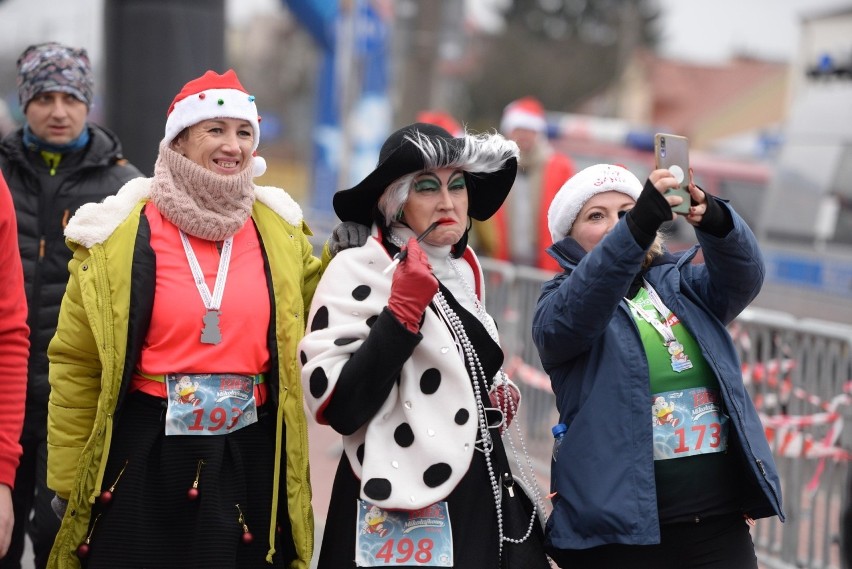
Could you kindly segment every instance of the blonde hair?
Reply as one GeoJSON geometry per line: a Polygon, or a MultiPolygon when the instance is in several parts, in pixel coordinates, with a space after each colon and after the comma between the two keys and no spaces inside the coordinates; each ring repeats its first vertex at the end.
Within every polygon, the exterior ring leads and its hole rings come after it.
{"type": "Polygon", "coordinates": [[[643,261],[642,266],[643,268],[647,268],[651,265],[652,261],[663,254],[663,245],[667,236],[662,231],[658,231],[653,243],[647,252],[643,261]]]}

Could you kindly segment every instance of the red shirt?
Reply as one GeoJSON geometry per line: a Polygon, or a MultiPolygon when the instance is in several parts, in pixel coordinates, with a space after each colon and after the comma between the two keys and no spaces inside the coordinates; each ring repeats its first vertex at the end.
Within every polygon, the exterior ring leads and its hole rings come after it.
{"type": "MultiPolygon", "coordinates": [[[[233,373],[252,375],[267,371],[270,357],[267,341],[267,334],[270,321],[270,300],[259,239],[254,223],[250,218],[235,236],[220,311],[221,343],[205,344],[200,341],[206,309],[196,285],[176,226],[163,217],[152,202],[144,209],[151,231],[151,245],[156,257],[156,282],[151,324],[139,359],[138,368],[143,374],[158,375],[173,373],[233,373]]],[[[212,297],[220,258],[216,242],[188,236],[212,297]]]]}

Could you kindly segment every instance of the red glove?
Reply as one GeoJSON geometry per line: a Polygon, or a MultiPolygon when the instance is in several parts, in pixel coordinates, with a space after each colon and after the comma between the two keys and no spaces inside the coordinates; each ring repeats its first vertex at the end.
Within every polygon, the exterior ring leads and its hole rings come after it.
{"type": "Polygon", "coordinates": [[[413,236],[409,241],[407,247],[407,255],[396,268],[393,277],[390,297],[388,301],[388,307],[395,317],[413,333],[419,332],[420,322],[427,307],[438,290],[438,282],[432,271],[428,258],[413,236]]]}
{"type": "Polygon", "coordinates": [[[503,381],[496,381],[489,392],[489,398],[493,407],[503,411],[505,421],[500,430],[501,435],[510,426],[518,410],[521,399],[521,395],[517,386],[509,379],[504,374],[500,374],[506,379],[503,381]]]}

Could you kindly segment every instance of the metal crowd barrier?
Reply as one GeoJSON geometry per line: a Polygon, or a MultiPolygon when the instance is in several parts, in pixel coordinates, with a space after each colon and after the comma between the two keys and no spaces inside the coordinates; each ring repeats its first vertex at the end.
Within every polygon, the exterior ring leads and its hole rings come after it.
{"type": "MultiPolygon", "coordinates": [[[[797,319],[786,313],[749,308],[729,327],[742,361],[744,380],[761,415],[781,476],[786,523],[773,518],[758,520],[752,533],[761,567],[768,569],[841,569],[841,515],[848,498],[849,462],[852,450],[852,434],[842,426],[852,419],[852,327],[823,321],[797,319]]],[[[496,320],[506,356],[504,369],[521,388],[523,396],[520,419],[525,444],[533,459],[539,484],[545,493],[549,485],[550,453],[552,439],[550,428],[558,418],[549,381],[544,373],[531,338],[531,322],[541,286],[553,273],[481,257],[485,277],[487,310],[496,320]]],[[[317,255],[338,220],[307,211],[317,255]]]]}
{"type": "MultiPolygon", "coordinates": [[[[786,522],[782,524],[775,518],[758,520],[752,533],[761,566],[770,569],[840,569],[840,515],[847,499],[847,482],[852,436],[843,430],[844,421],[852,419],[850,408],[852,385],[852,327],[815,320],[798,320],[785,313],[749,308],[729,328],[743,364],[743,377],[763,421],[781,476],[786,522]]],[[[504,368],[524,393],[520,415],[525,442],[533,457],[539,483],[546,491],[549,481],[551,437],[550,428],[558,418],[548,378],[543,371],[530,335],[532,318],[542,284],[551,278],[552,273],[481,257],[485,275],[487,311],[496,319],[506,356],[504,368]]]]}

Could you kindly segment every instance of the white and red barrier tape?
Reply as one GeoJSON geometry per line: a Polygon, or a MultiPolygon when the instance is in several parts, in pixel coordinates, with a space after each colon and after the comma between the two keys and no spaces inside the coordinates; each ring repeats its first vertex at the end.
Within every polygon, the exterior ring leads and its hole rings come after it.
{"type": "MultiPolygon", "coordinates": [[[[742,369],[744,383],[764,384],[771,388],[778,389],[778,393],[756,394],[754,400],[771,446],[777,456],[817,459],[826,458],[837,460],[850,460],[850,452],[835,446],[843,426],[843,421],[837,407],[852,404],[852,381],[843,386],[845,392],[827,402],[799,387],[793,387],[789,374],[795,367],[796,363],[792,358],[759,362],[752,365],[743,364],[742,369]],[[771,415],[761,412],[766,407],[775,408],[778,400],[788,402],[791,396],[809,403],[824,412],[808,415],[794,416],[783,414],[771,415]],[[803,432],[804,428],[831,425],[825,437],[816,441],[813,435],[803,432]]],[[[505,371],[509,376],[527,386],[550,392],[551,386],[547,374],[523,361],[519,356],[513,356],[508,362],[505,371]]]]}

